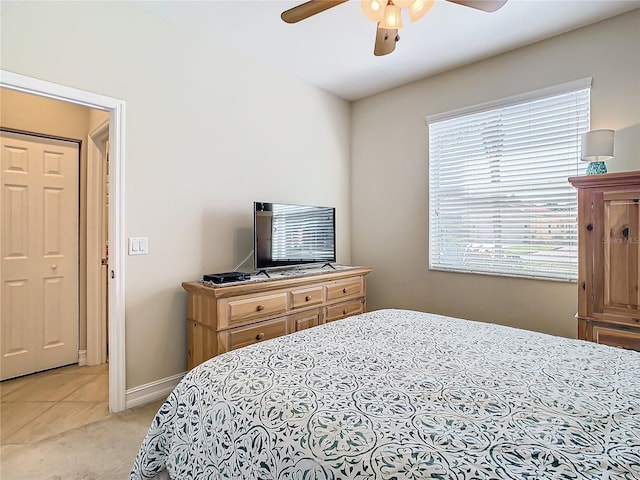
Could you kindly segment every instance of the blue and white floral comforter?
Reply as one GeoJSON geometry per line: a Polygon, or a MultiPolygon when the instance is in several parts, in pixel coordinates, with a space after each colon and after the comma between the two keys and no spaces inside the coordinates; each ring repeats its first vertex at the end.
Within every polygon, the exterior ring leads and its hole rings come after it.
{"type": "Polygon", "coordinates": [[[640,479],[640,353],[494,325],[411,311],[381,309],[220,355],[191,370],[159,409],[135,461],[130,480],[148,479],[165,470],[175,480],[251,479],[334,480],[343,479],[532,479],[640,479]]]}

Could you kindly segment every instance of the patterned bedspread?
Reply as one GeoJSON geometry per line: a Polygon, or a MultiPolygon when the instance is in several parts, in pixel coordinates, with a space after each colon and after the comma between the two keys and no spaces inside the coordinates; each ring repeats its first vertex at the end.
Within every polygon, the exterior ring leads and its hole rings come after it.
{"type": "Polygon", "coordinates": [[[640,353],[495,325],[403,310],[378,310],[217,356],[189,372],[159,410],[140,449],[131,474],[131,480],[148,479],[166,469],[172,479],[294,479],[298,480],[353,479],[625,479],[640,479],[640,353]]]}

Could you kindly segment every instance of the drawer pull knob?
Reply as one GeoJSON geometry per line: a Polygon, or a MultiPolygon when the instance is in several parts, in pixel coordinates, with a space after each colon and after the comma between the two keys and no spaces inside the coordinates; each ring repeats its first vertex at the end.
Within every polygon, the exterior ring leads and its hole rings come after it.
{"type": "Polygon", "coordinates": [[[264,337],[266,335],[262,332],[261,332],[257,335],[256,336],[256,340],[262,340],[264,337]]]}
{"type": "Polygon", "coordinates": [[[593,224],[588,224],[586,227],[586,228],[588,231],[592,231],[594,227],[593,228],[593,224]]]}
{"type": "Polygon", "coordinates": [[[305,302],[306,300],[307,302],[311,300],[311,298],[308,294],[305,298],[305,302]]]}
{"type": "Polygon", "coordinates": [[[346,294],[347,292],[347,288],[343,288],[342,292],[346,294]]]}
{"type": "Polygon", "coordinates": [[[257,311],[263,311],[265,308],[265,306],[261,304],[257,306],[257,311]]]}
{"type": "Polygon", "coordinates": [[[344,308],[342,312],[344,316],[345,315],[347,314],[347,310],[345,309],[344,308]]]}

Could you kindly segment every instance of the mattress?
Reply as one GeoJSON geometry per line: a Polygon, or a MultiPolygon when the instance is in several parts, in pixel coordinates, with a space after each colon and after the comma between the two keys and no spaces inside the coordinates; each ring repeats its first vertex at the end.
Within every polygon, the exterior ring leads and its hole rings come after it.
{"type": "Polygon", "coordinates": [[[640,353],[502,326],[406,310],[377,310],[219,355],[188,372],[159,409],[140,448],[131,473],[131,480],[158,478],[190,479],[460,479],[640,479],[640,353]]]}

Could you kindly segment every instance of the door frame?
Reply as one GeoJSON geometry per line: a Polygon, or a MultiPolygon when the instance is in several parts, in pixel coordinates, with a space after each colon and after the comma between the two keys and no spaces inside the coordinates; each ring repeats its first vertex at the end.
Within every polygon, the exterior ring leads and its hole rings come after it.
{"type": "Polygon", "coordinates": [[[124,201],[125,117],[125,101],[6,71],[0,69],[0,87],[49,98],[109,112],[110,172],[109,192],[110,202],[108,229],[110,251],[108,278],[109,299],[108,303],[109,313],[109,410],[115,413],[126,409],[126,362],[125,339],[125,268],[124,201]]]}

